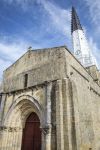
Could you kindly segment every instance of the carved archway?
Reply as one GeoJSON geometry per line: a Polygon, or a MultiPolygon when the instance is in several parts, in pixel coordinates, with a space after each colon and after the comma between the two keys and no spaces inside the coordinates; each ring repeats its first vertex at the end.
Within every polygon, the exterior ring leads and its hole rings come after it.
{"type": "Polygon", "coordinates": [[[25,95],[18,97],[13,103],[10,108],[6,116],[3,121],[3,125],[4,129],[3,134],[3,138],[2,142],[6,141],[5,142],[5,144],[2,143],[2,145],[5,145],[5,147],[11,147],[12,150],[14,149],[18,149],[20,150],[21,148],[22,140],[22,136],[23,128],[25,127],[25,123],[28,116],[33,112],[36,114],[37,114],[38,118],[39,118],[41,127],[43,127],[45,123],[44,113],[43,109],[40,104],[39,104],[37,100],[36,100],[32,97],[28,95],[25,95]]]}

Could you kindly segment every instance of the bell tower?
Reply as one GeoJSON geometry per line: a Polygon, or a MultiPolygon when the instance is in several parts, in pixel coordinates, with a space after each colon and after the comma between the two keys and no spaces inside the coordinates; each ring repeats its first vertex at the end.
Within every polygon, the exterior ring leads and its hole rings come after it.
{"type": "Polygon", "coordinates": [[[71,27],[71,31],[73,43],[74,54],[75,56],[84,67],[88,67],[94,65],[96,65],[97,64],[95,59],[93,55],[91,49],[90,51],[88,43],[87,41],[82,27],[79,19],[75,9],[76,8],[72,7],[72,14],[71,27]]]}

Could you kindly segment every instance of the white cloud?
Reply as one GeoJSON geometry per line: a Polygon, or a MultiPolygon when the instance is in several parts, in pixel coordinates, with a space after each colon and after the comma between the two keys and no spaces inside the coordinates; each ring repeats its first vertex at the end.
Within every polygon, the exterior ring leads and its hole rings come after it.
{"type": "Polygon", "coordinates": [[[86,3],[89,9],[92,20],[96,23],[98,23],[99,20],[100,22],[100,1],[98,0],[93,1],[89,0],[83,0],[87,2],[86,3]]]}
{"type": "Polygon", "coordinates": [[[4,41],[5,37],[4,40],[3,37],[2,38],[3,40],[1,40],[0,38],[0,81],[2,77],[1,77],[4,70],[5,69],[15,61],[24,53],[25,53],[26,50],[29,45],[29,44],[22,40],[21,39],[12,41],[10,44],[5,40],[4,41]]]}
{"type": "Polygon", "coordinates": [[[11,4],[16,2],[19,6],[20,5],[23,10],[30,10],[28,9],[31,4],[31,6],[35,4],[36,4],[40,5],[44,10],[45,8],[46,14],[47,12],[49,16],[47,17],[49,17],[47,21],[49,21],[49,26],[50,24],[54,25],[55,29],[58,29],[62,34],[67,36],[69,39],[70,33],[70,21],[71,17],[70,14],[70,10],[65,9],[61,8],[52,2],[49,1],[51,0],[3,0],[6,2],[10,4],[11,4]]]}
{"type": "Polygon", "coordinates": [[[57,29],[64,35],[69,38],[70,34],[70,21],[71,17],[70,14],[70,10],[65,9],[67,10],[61,8],[56,5],[55,5],[52,3],[48,1],[43,1],[42,3],[44,8],[47,12],[48,13],[50,18],[51,18],[52,22],[51,22],[55,27],[57,29]]]}
{"type": "Polygon", "coordinates": [[[93,40],[94,39],[90,37],[89,40],[89,44],[94,56],[95,56],[95,57],[97,61],[98,68],[100,69],[100,51],[97,45],[93,40]]]}
{"type": "Polygon", "coordinates": [[[20,42],[19,43],[15,42],[13,44],[13,42],[10,44],[9,44],[5,42],[3,43],[1,40],[0,43],[0,53],[2,54],[2,58],[4,55],[5,59],[10,60],[11,60],[11,62],[15,60],[17,59],[15,58],[18,58],[24,51],[25,53],[26,44],[23,42],[24,43],[20,42]]]}
{"type": "Polygon", "coordinates": [[[87,6],[88,6],[89,10],[92,23],[95,23],[93,24],[97,26],[95,28],[98,34],[99,31],[100,33],[100,25],[99,27],[100,23],[100,0],[94,0],[96,1],[88,0],[83,0],[85,1],[87,6]]]}
{"type": "MultiPolygon", "coordinates": [[[[2,74],[4,69],[12,63],[10,61],[6,61],[0,58],[0,75],[3,75],[2,74]]],[[[0,77],[1,79],[1,76],[0,77]]]]}

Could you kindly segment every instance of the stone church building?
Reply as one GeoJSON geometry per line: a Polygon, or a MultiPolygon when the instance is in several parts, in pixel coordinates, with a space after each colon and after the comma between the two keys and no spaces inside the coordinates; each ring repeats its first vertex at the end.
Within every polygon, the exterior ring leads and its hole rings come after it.
{"type": "Polygon", "coordinates": [[[72,8],[72,33],[74,49],[74,55],[64,46],[52,48],[35,50],[29,50],[20,58],[17,61],[4,71],[3,78],[3,89],[0,94],[0,150],[100,150],[100,73],[96,66],[96,62],[92,54],[87,45],[80,22],[74,8],[72,8]]]}

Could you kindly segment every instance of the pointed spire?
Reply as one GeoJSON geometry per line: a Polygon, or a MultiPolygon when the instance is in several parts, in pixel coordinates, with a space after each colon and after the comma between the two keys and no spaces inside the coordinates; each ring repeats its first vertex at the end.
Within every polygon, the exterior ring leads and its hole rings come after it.
{"type": "Polygon", "coordinates": [[[89,47],[89,46],[84,33],[79,19],[75,9],[76,8],[72,7],[72,19],[71,24],[72,22],[71,26],[71,30],[73,41],[74,54],[75,56],[80,62],[84,67],[88,67],[94,65],[96,65],[97,64],[95,59],[90,48],[89,47]]]}
{"type": "Polygon", "coordinates": [[[72,14],[71,27],[71,33],[75,32],[73,31],[80,29],[78,30],[83,30],[81,24],[80,25],[80,21],[78,17],[78,16],[74,7],[72,7],[72,14]]]}

